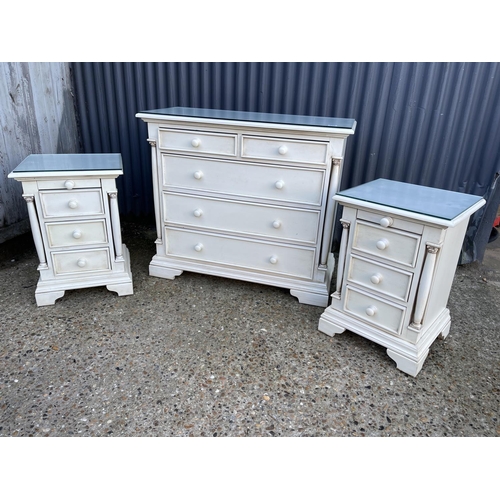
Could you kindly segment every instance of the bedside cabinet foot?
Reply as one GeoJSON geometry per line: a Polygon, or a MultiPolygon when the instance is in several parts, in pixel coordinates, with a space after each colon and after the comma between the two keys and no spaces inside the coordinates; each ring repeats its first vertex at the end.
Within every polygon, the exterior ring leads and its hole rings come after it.
{"type": "Polygon", "coordinates": [[[105,285],[107,289],[112,292],[116,292],[119,296],[132,295],[133,293],[133,286],[132,282],[128,282],[130,283],[121,283],[105,285]]]}
{"type": "Polygon", "coordinates": [[[450,320],[444,329],[443,329],[439,335],[439,336],[441,339],[445,339],[448,335],[449,334],[451,325],[451,321],[450,320]]]}
{"type": "Polygon", "coordinates": [[[35,297],[37,306],[41,306],[54,305],[56,300],[64,296],[66,290],[56,290],[58,291],[39,292],[35,292],[35,297]]]}
{"type": "Polygon", "coordinates": [[[420,372],[429,352],[429,349],[425,350],[420,356],[418,360],[413,360],[394,351],[387,349],[387,353],[389,357],[395,361],[398,369],[414,377],[420,372]]]}
{"type": "Polygon", "coordinates": [[[345,328],[336,324],[336,323],[332,322],[329,316],[329,309],[326,309],[324,313],[321,315],[318,326],[318,330],[327,335],[332,337],[336,334],[340,334],[344,332],[345,328]]]}

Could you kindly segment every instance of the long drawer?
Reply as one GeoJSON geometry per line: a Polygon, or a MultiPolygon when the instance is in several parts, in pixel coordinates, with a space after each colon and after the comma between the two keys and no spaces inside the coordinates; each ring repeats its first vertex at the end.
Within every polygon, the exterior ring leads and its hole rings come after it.
{"type": "Polygon", "coordinates": [[[252,203],[225,200],[206,197],[163,192],[164,219],[165,223],[223,231],[243,233],[247,235],[269,237],[307,244],[315,244],[317,240],[320,210],[298,209],[252,203]]]}
{"type": "Polygon", "coordinates": [[[104,244],[108,243],[105,220],[101,219],[102,220],[88,221],[54,222],[46,224],[46,228],[49,246],[52,248],[57,247],[63,247],[81,245],[93,245],[104,244]]]}
{"type": "Polygon", "coordinates": [[[294,247],[271,243],[232,237],[226,237],[218,235],[174,229],[166,227],[167,254],[171,256],[191,259],[210,263],[234,266],[254,270],[308,279],[312,278],[315,253],[314,248],[294,247]]]}
{"type": "Polygon", "coordinates": [[[52,257],[54,269],[54,273],[57,275],[80,273],[109,271],[111,268],[109,249],[103,248],[93,250],[58,252],[53,252],[52,257]]]}
{"type": "Polygon", "coordinates": [[[322,200],[322,196],[325,179],[325,171],[321,169],[308,168],[271,166],[210,159],[173,156],[163,154],[162,159],[163,186],[168,189],[185,189],[216,193],[221,195],[226,194],[285,202],[306,204],[319,206],[322,200]]]}
{"type": "Polygon", "coordinates": [[[92,190],[72,190],[50,191],[40,191],[40,196],[43,214],[47,218],[104,215],[104,209],[101,189],[92,190]]]}

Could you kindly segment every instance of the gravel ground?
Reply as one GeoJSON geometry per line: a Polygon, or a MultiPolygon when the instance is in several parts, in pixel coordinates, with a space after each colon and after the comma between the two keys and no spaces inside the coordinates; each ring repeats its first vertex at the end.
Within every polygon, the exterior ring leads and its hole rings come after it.
{"type": "Polygon", "coordinates": [[[0,436],[131,436],[214,436],[407,437],[412,436],[499,437],[500,365],[498,308],[500,303],[500,246],[495,243],[484,262],[458,267],[449,302],[452,324],[448,338],[435,341],[421,372],[414,378],[398,370],[383,348],[349,331],[331,338],[316,330],[322,308],[300,304],[287,290],[187,272],[172,281],[148,276],[148,264],[154,253],[154,232],[147,222],[123,222],[123,240],[130,250],[135,294],[122,298],[102,287],[68,291],[54,306],[36,307],[34,293],[38,277],[36,252],[29,234],[0,245],[0,307],[2,312],[0,355],[0,436]]]}

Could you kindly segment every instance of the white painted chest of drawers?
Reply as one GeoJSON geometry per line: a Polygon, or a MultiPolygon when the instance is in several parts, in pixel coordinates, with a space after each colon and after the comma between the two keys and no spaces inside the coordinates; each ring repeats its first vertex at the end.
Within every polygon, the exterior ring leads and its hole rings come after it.
{"type": "Polygon", "coordinates": [[[144,111],[135,115],[148,123],[148,140],[152,148],[152,170],[157,233],[157,251],[149,266],[150,275],[173,279],[185,270],[250,281],[286,288],[301,302],[324,307],[328,304],[330,283],[334,264],[331,248],[335,203],[332,197],[339,187],[347,138],[354,133],[356,122],[350,119],[323,118],[183,108],[144,111]]]}
{"type": "Polygon", "coordinates": [[[420,371],[433,342],[440,334],[444,338],[449,332],[451,321],[447,303],[461,248],[470,216],[486,202],[481,197],[387,180],[377,180],[339,193],[335,197],[343,207],[341,222],[342,233],[335,291],[332,296],[332,303],[323,313],[319,322],[319,330],[331,336],[347,329],[387,347],[387,353],[402,371],[414,376],[420,371]]]}
{"type": "Polygon", "coordinates": [[[47,155],[29,155],[9,176],[21,182],[23,187],[23,196],[27,203],[33,237],[40,263],[38,267],[40,275],[35,294],[37,306],[51,305],[68,290],[94,286],[104,286],[120,295],[128,295],[133,293],[132,279],[128,249],[122,242],[115,178],[122,173],[122,163],[120,154],[61,154],[47,155]]]}

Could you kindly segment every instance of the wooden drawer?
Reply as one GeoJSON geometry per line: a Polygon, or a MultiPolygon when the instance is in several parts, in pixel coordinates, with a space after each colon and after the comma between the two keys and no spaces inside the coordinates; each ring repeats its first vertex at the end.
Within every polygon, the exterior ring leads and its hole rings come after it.
{"type": "Polygon", "coordinates": [[[269,237],[302,243],[315,244],[317,240],[320,211],[287,208],[270,205],[257,204],[188,195],[183,195],[163,192],[164,219],[165,223],[224,231],[243,233],[250,236],[260,236],[269,237]]]}
{"type": "Polygon", "coordinates": [[[417,234],[423,234],[424,225],[405,219],[398,218],[391,214],[358,210],[357,214],[357,218],[374,223],[383,227],[390,227],[394,229],[399,229],[407,232],[411,232],[417,234]]]}
{"type": "Polygon", "coordinates": [[[111,269],[109,250],[106,248],[101,249],[82,251],[53,252],[52,256],[54,271],[55,275],[95,272],[110,271],[111,269]]]}
{"type": "Polygon", "coordinates": [[[291,163],[296,162],[321,165],[325,165],[328,153],[328,142],[319,142],[300,140],[294,140],[275,138],[271,138],[244,136],[242,138],[242,157],[252,159],[263,159],[291,163]]]}
{"type": "Polygon", "coordinates": [[[346,289],[346,295],[344,309],[349,313],[368,323],[384,329],[393,334],[398,335],[401,333],[402,324],[406,310],[404,307],[388,302],[347,286],[346,289]]]}
{"type": "Polygon", "coordinates": [[[40,192],[40,198],[42,206],[43,215],[47,218],[62,217],[76,217],[96,215],[104,215],[104,210],[102,196],[100,188],[95,190],[47,191],[40,192]]]}
{"type": "Polygon", "coordinates": [[[317,206],[321,204],[325,173],[323,170],[308,168],[270,166],[236,162],[162,155],[163,179],[163,186],[168,189],[188,189],[220,194],[225,194],[284,202],[308,204],[317,206]]]}
{"type": "Polygon", "coordinates": [[[81,179],[73,177],[69,179],[61,178],[63,179],[39,180],[37,181],[37,185],[39,190],[48,190],[63,189],[70,190],[74,189],[93,188],[101,188],[101,182],[99,178],[85,178],[81,179]]]}
{"type": "Polygon", "coordinates": [[[403,301],[407,301],[412,281],[413,274],[408,272],[389,267],[371,260],[367,259],[351,254],[348,270],[347,279],[351,282],[373,290],[380,293],[403,301]]]}
{"type": "Polygon", "coordinates": [[[166,227],[167,251],[168,256],[187,258],[204,262],[239,267],[250,270],[256,270],[308,279],[312,278],[315,252],[314,248],[300,248],[230,237],[172,229],[166,227]]]}
{"type": "Polygon", "coordinates": [[[159,129],[158,133],[159,141],[159,148],[165,150],[179,152],[187,152],[197,154],[213,154],[227,156],[236,156],[237,150],[237,134],[232,134],[214,133],[184,130],[166,129],[159,129]]]}
{"type": "Polygon", "coordinates": [[[364,252],[389,261],[414,267],[416,262],[421,236],[393,229],[380,227],[373,224],[357,220],[356,222],[352,248],[358,251],[364,252]]]}
{"type": "Polygon", "coordinates": [[[57,247],[106,244],[108,242],[106,228],[105,220],[97,220],[93,221],[63,222],[51,223],[47,223],[46,228],[49,246],[52,248],[57,247]]]}

